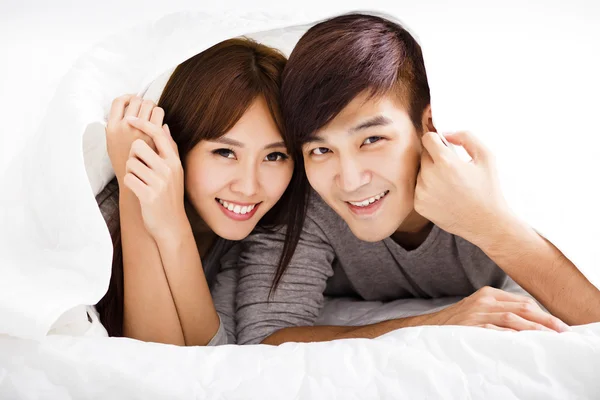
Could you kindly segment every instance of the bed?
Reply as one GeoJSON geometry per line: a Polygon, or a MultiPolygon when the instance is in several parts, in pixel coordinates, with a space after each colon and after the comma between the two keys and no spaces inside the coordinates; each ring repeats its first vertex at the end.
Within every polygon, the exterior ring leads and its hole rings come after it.
{"type": "MultiPolygon", "coordinates": [[[[103,140],[103,125],[112,98],[126,92],[145,92],[152,97],[152,84],[181,61],[226,38],[245,34],[288,53],[309,24],[328,15],[242,13],[235,16],[190,11],[175,13],[103,39],[80,57],[62,80],[38,128],[28,139],[28,147],[10,162],[0,184],[11,189],[0,195],[0,263],[2,270],[0,296],[0,398],[56,399],[61,398],[204,398],[227,399],[338,398],[347,399],[414,398],[551,399],[600,398],[600,323],[574,327],[569,333],[525,332],[515,333],[463,327],[415,327],[392,332],[374,340],[352,339],[325,343],[187,348],[108,337],[92,307],[107,291],[112,251],[110,236],[93,198],[113,176],[103,140]]],[[[598,286],[600,219],[594,205],[600,198],[586,183],[600,167],[590,147],[558,140],[566,127],[583,130],[586,123],[575,121],[567,114],[591,112],[595,106],[586,102],[575,110],[567,100],[555,104],[546,97],[544,82],[566,66],[558,59],[523,89],[533,101],[514,96],[508,106],[505,99],[524,82],[506,84],[519,75],[533,73],[530,66],[497,80],[500,73],[509,74],[512,63],[500,57],[488,61],[482,55],[497,56],[498,51],[478,47],[474,55],[473,31],[477,29],[491,48],[510,41],[514,57],[526,57],[530,45],[537,45],[538,61],[530,60],[531,65],[544,65],[554,54],[544,34],[555,21],[550,17],[519,46],[515,44],[526,28],[524,19],[516,18],[510,32],[500,31],[501,22],[487,27],[476,21],[467,27],[447,23],[456,30],[446,38],[428,31],[446,20],[442,15],[428,25],[425,18],[404,21],[416,32],[424,48],[437,124],[450,130],[467,122],[496,151],[506,196],[515,209],[550,239],[598,286]],[[528,134],[535,126],[544,132],[544,140],[528,134]],[[578,193],[578,207],[572,208],[572,193],[578,193]],[[553,117],[551,122],[536,119],[544,115],[553,117]],[[450,58],[463,60],[458,67],[450,58]],[[566,163],[555,163],[559,154],[566,163]],[[568,158],[576,148],[577,158],[568,158]],[[478,67],[468,71],[469,62],[478,67]],[[526,115],[521,109],[529,103],[526,115]]],[[[318,323],[362,324],[444,308],[459,299],[401,300],[392,303],[360,302],[349,299],[331,299],[318,323]]],[[[600,61],[591,53],[580,75],[569,77],[573,83],[559,99],[591,92],[598,82],[591,72],[600,61]],[[588,90],[579,90],[578,82],[588,82],[588,90]]],[[[574,49],[582,49],[593,40],[582,36],[592,25],[583,24],[569,34],[580,39],[574,49]]]]}

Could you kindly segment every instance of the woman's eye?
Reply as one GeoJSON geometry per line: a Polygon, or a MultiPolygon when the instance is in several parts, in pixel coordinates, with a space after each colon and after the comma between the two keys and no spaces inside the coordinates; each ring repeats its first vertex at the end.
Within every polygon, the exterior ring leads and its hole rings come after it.
{"type": "Polygon", "coordinates": [[[218,149],[213,151],[213,154],[216,154],[221,156],[225,158],[231,159],[235,159],[235,155],[233,151],[231,149],[227,149],[221,148],[223,149],[218,149]]]}
{"type": "Polygon", "coordinates": [[[373,137],[369,137],[362,143],[365,144],[372,144],[382,139],[382,137],[376,136],[371,136],[373,137]]]}
{"type": "Polygon", "coordinates": [[[267,155],[264,160],[267,161],[274,162],[279,161],[283,161],[287,159],[288,159],[289,156],[283,153],[279,152],[274,152],[267,155]]]}
{"type": "Polygon", "coordinates": [[[329,152],[330,150],[327,148],[321,147],[320,147],[313,149],[311,152],[311,154],[316,155],[323,155],[329,152]]]}

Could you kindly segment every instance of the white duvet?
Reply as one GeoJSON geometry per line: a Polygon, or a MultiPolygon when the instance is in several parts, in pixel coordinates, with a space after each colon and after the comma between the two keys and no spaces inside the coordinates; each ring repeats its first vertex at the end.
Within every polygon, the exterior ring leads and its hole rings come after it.
{"type": "MultiPolygon", "coordinates": [[[[81,58],[61,83],[38,132],[31,137],[27,153],[15,158],[0,182],[0,271],[0,398],[261,398],[358,398],[432,398],[539,399],[600,398],[600,324],[577,327],[566,335],[540,332],[508,333],[461,327],[422,327],[393,332],[375,340],[347,340],[321,344],[203,348],[184,348],[103,337],[104,332],[92,312],[90,325],[84,305],[97,303],[106,290],[110,273],[111,245],[108,232],[93,198],[113,174],[104,149],[102,124],[112,99],[121,93],[140,92],[163,73],[185,59],[226,38],[246,34],[289,53],[305,24],[327,15],[270,16],[256,13],[241,18],[188,12],[175,14],[106,39],[81,58]]],[[[483,46],[474,53],[468,40],[476,29],[491,49],[506,40],[513,40],[513,56],[528,55],[527,44],[516,46],[523,27],[513,26],[511,31],[498,33],[475,21],[470,29],[448,23],[447,27],[464,32],[463,41],[446,48],[443,36],[427,33],[445,18],[439,16],[435,24],[415,23],[424,48],[437,124],[443,129],[468,128],[477,132],[497,152],[505,193],[515,209],[558,246],[597,285],[599,267],[597,193],[585,185],[599,168],[590,146],[572,145],[562,137],[565,127],[585,129],[572,115],[598,109],[588,102],[572,110],[569,102],[556,103],[538,91],[564,66],[546,46],[543,35],[528,37],[537,47],[539,66],[552,59],[557,70],[543,70],[528,80],[531,87],[519,83],[531,101],[521,103],[523,96],[512,97],[513,104],[498,96],[510,80],[502,78],[510,64],[499,58],[486,65],[483,46]],[[462,57],[464,64],[480,62],[480,75],[463,74],[450,57],[462,57]],[[480,91],[479,79],[486,79],[487,91],[480,91]],[[574,192],[578,194],[576,209],[571,207],[574,192]],[[536,161],[524,161],[524,157],[533,155],[536,161]],[[527,115],[519,114],[528,103],[527,115]]],[[[391,304],[330,301],[320,323],[361,324],[445,306],[455,299],[432,301],[399,301],[391,304]]],[[[595,70],[582,62],[581,73],[595,70]]],[[[590,92],[598,81],[590,74],[590,92]]],[[[569,77],[573,85],[582,75],[569,77]]],[[[586,48],[581,40],[571,46],[586,48]]],[[[488,49],[488,56],[498,54],[488,49]]]]}

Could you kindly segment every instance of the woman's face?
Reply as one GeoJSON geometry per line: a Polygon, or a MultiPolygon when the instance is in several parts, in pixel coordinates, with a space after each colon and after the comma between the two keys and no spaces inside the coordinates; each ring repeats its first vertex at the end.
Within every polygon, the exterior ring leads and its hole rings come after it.
{"type": "Polygon", "coordinates": [[[262,97],[258,97],[234,127],[216,140],[204,140],[197,144],[185,157],[185,186],[188,197],[202,219],[215,234],[229,240],[240,240],[249,235],[259,221],[278,201],[283,194],[291,179],[293,170],[293,163],[288,154],[281,135],[270,113],[266,102],[262,97]]]}

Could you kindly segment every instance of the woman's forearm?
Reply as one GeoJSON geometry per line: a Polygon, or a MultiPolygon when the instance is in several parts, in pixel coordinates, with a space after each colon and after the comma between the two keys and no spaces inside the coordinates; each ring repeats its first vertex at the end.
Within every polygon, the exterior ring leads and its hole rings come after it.
{"type": "Polygon", "coordinates": [[[123,252],[124,298],[123,332],[125,336],[141,340],[180,345],[185,345],[185,340],[177,312],[164,271],[159,251],[155,242],[144,226],[139,201],[135,195],[124,185],[120,185],[120,209],[121,237],[123,252]]]}
{"type": "Polygon", "coordinates": [[[206,345],[214,336],[218,330],[220,321],[214,305],[202,266],[201,260],[196,241],[188,220],[174,235],[155,239],[159,249],[164,269],[178,313],[181,324],[186,345],[206,345]]]}

